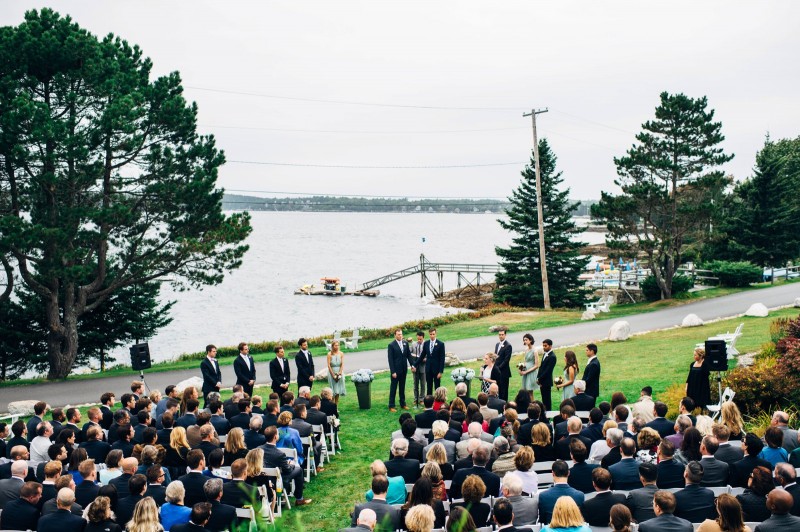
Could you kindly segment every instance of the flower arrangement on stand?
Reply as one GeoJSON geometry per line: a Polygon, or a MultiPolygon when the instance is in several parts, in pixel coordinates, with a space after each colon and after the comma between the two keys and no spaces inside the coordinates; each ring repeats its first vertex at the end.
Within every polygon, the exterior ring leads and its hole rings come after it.
{"type": "Polygon", "coordinates": [[[352,374],[351,378],[356,388],[360,409],[371,409],[371,384],[375,377],[373,371],[362,367],[352,374]]]}
{"type": "Polygon", "coordinates": [[[466,383],[467,387],[467,396],[470,396],[471,381],[475,378],[475,370],[467,368],[460,367],[452,370],[451,373],[451,378],[453,382],[457,384],[462,382],[466,383]]]}

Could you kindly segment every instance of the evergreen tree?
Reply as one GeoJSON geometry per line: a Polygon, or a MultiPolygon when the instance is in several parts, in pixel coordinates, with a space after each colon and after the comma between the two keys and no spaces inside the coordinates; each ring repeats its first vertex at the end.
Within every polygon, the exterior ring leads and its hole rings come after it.
{"type": "Polygon", "coordinates": [[[672,95],[665,92],[660,95],[660,105],[656,108],[655,119],[642,125],[643,131],[636,135],[638,143],[629,149],[626,156],[615,159],[618,175],[614,183],[622,189],[620,196],[603,192],[599,203],[592,208],[592,216],[605,223],[608,229],[607,244],[619,256],[637,256],[643,252],[647,257],[649,266],[664,299],[672,297],[672,281],[690,245],[699,246],[708,238],[715,209],[715,204],[730,181],[718,167],[734,157],[723,152],[719,145],[724,139],[719,122],[714,122],[714,110],[707,111],[707,97],[693,99],[682,94],[672,95]]]}
{"type": "MultiPolygon", "coordinates": [[[[587,258],[580,255],[580,249],[587,244],[572,239],[583,232],[571,219],[578,202],[569,202],[569,189],[560,190],[559,186],[563,181],[561,172],[556,170],[556,157],[545,138],[539,141],[540,164],[547,268],[551,303],[552,307],[572,307],[581,305],[587,295],[579,278],[587,258]]],[[[534,157],[521,174],[522,182],[509,199],[511,204],[507,212],[508,219],[498,219],[501,226],[515,235],[509,248],[495,247],[504,271],[496,275],[497,288],[494,295],[497,301],[524,307],[543,307],[544,300],[541,277],[535,168],[534,157]]]]}

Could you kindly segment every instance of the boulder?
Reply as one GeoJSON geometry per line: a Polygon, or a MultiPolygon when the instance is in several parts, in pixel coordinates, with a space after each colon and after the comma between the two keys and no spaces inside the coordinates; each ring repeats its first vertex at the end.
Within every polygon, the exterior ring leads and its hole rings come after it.
{"type": "Polygon", "coordinates": [[[583,321],[587,321],[595,319],[596,315],[595,311],[589,310],[585,310],[587,311],[584,311],[581,317],[582,322],[583,321]]]}
{"type": "Polygon", "coordinates": [[[610,341],[623,341],[627,340],[630,336],[631,331],[630,324],[626,321],[616,321],[610,329],[608,337],[610,341]]]}
{"type": "Polygon", "coordinates": [[[769,315],[769,311],[765,305],[761,303],[755,303],[746,311],[745,315],[752,317],[766,317],[769,315]]]}
{"type": "Polygon", "coordinates": [[[457,366],[462,364],[462,363],[458,356],[454,353],[450,352],[451,353],[446,353],[445,358],[445,367],[453,366],[457,366]]]}
{"type": "Polygon", "coordinates": [[[22,400],[20,401],[10,402],[8,405],[8,413],[12,415],[20,415],[25,416],[34,414],[34,405],[39,401],[33,400],[22,400]]]}
{"type": "Polygon", "coordinates": [[[695,314],[688,314],[683,320],[680,327],[696,327],[704,325],[704,321],[695,314]]]}
{"type": "Polygon", "coordinates": [[[794,302],[793,306],[796,308],[800,308],[800,297],[799,297],[795,299],[794,302]]]}
{"type": "Polygon", "coordinates": [[[196,387],[198,394],[202,396],[202,388],[203,382],[202,378],[196,376],[181,381],[176,384],[176,389],[180,395],[185,389],[191,386],[196,387]]]}
{"type": "Polygon", "coordinates": [[[489,328],[489,332],[492,333],[497,333],[501,331],[506,331],[508,330],[507,326],[501,325],[494,325],[490,327],[489,328]]]}
{"type": "Polygon", "coordinates": [[[315,382],[320,382],[324,384],[322,385],[326,385],[328,376],[328,372],[326,367],[325,369],[319,372],[314,375],[315,382]]]}

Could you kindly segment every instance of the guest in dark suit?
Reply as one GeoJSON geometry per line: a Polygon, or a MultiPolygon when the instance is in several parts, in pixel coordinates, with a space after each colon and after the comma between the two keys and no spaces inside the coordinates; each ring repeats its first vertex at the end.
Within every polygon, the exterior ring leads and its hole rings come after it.
{"type": "Polygon", "coordinates": [[[760,522],[766,520],[770,517],[770,512],[766,504],[767,496],[775,487],[771,472],[766,468],[760,466],[754,469],[749,480],[748,488],[741,494],[736,496],[737,501],[740,503],[745,521],[754,522],[760,522]]]}
{"type": "Polygon", "coordinates": [[[277,346],[275,349],[276,358],[270,361],[269,368],[272,390],[280,396],[288,390],[290,379],[291,381],[291,371],[288,362],[285,358],[285,352],[283,346],[277,346]]]}
{"type": "Polygon", "coordinates": [[[744,458],[744,454],[740,442],[737,442],[737,445],[733,445],[729,442],[730,434],[730,430],[726,425],[719,423],[712,426],[712,432],[716,438],[719,446],[714,455],[716,459],[730,465],[744,458]]]}
{"type": "Polygon", "coordinates": [[[264,467],[277,468],[280,470],[284,485],[288,486],[294,480],[294,495],[296,499],[295,505],[300,506],[310,504],[312,499],[303,499],[304,481],[303,469],[292,461],[281,451],[276,446],[278,439],[278,432],[276,427],[267,427],[264,432],[267,442],[261,447],[264,451],[264,467]]]}
{"type": "Polygon", "coordinates": [[[588,412],[595,407],[596,398],[586,393],[585,394],[586,382],[577,378],[573,384],[575,394],[571,397],[576,411],[588,412]]]}
{"type": "Polygon", "coordinates": [[[207,408],[207,397],[210,392],[215,391],[219,392],[221,386],[222,376],[218,361],[216,360],[217,348],[210,344],[206,346],[206,357],[201,363],[201,371],[203,379],[202,391],[204,403],[203,408],[207,408]]]}
{"type": "Polygon", "coordinates": [[[796,481],[796,468],[789,463],[783,462],[776,465],[775,470],[775,481],[777,485],[781,487],[793,496],[794,502],[793,506],[791,510],[792,515],[800,516],[800,486],[796,481]]]}
{"type": "Polygon", "coordinates": [[[89,427],[87,434],[87,440],[80,444],[78,448],[83,448],[86,450],[88,458],[93,459],[97,463],[104,463],[108,454],[111,450],[111,446],[102,440],[103,434],[102,429],[98,426],[89,427]]]}
{"type": "Polygon", "coordinates": [[[238,401],[238,407],[239,413],[231,418],[229,421],[231,427],[237,427],[243,430],[248,430],[252,416],[251,412],[252,410],[251,401],[248,399],[242,399],[238,401]]]}
{"type": "Polygon", "coordinates": [[[612,480],[611,475],[605,468],[597,467],[592,472],[592,480],[596,495],[592,498],[585,500],[582,509],[582,513],[587,522],[591,526],[604,527],[609,525],[611,508],[616,504],[625,504],[626,498],[624,494],[618,493],[613,493],[610,489],[612,480]]]}
{"type": "Polygon", "coordinates": [[[511,345],[506,339],[506,331],[499,331],[498,336],[498,341],[493,352],[498,356],[495,365],[500,372],[500,378],[498,381],[499,397],[505,401],[508,401],[509,383],[511,375],[510,362],[513,349],[511,345]]]}
{"type": "Polygon", "coordinates": [[[88,506],[96,497],[99,491],[99,487],[96,483],[97,475],[96,468],[94,462],[88,460],[80,463],[78,469],[83,480],[75,487],[74,494],[74,500],[70,502],[70,507],[72,502],[76,502],[84,508],[88,506]]]}
{"type": "Polygon", "coordinates": [[[683,465],[677,462],[674,458],[675,448],[671,441],[665,439],[659,444],[658,451],[658,470],[657,485],[659,489],[682,488],[685,486],[684,472],[685,469],[683,465]]]}
{"type": "Polygon", "coordinates": [[[537,377],[537,381],[539,385],[543,403],[547,412],[552,410],[551,390],[553,383],[553,373],[557,360],[557,356],[552,350],[552,340],[546,339],[542,341],[543,353],[537,377]]]}
{"type": "Polygon", "coordinates": [[[204,527],[213,532],[219,532],[234,529],[236,521],[236,507],[220,502],[223,494],[223,479],[215,478],[207,481],[204,487],[207,500],[212,506],[210,519],[204,527]]]}
{"type": "Polygon", "coordinates": [[[636,446],[634,441],[629,438],[625,438],[620,445],[621,456],[621,460],[617,463],[609,467],[609,472],[611,473],[613,485],[615,490],[631,490],[636,489],[642,486],[639,476],[639,470],[638,463],[634,458],[636,451],[636,446]]]}
{"type": "Polygon", "coordinates": [[[728,484],[729,474],[729,465],[722,461],[716,459],[714,455],[718,448],[718,442],[714,436],[707,436],[703,438],[700,448],[701,456],[700,462],[703,467],[703,480],[701,484],[706,487],[723,487],[728,484]]]}
{"type": "Polygon", "coordinates": [[[552,518],[552,514],[559,497],[566,496],[573,499],[580,509],[583,506],[585,498],[584,493],[577,490],[568,485],[569,468],[565,461],[558,460],[553,463],[552,470],[554,485],[548,489],[539,493],[539,522],[550,522],[552,518]]]}
{"type": "Polygon", "coordinates": [[[300,338],[298,345],[300,349],[295,356],[295,363],[298,373],[297,378],[298,390],[302,387],[307,386],[309,389],[313,387],[315,371],[314,363],[312,355],[308,347],[308,341],[304,338],[300,338]]]}
{"type": "Polygon", "coordinates": [[[603,430],[603,416],[602,411],[598,408],[594,408],[590,410],[589,416],[590,422],[581,432],[581,435],[588,438],[592,443],[604,439],[603,430]]]}
{"type": "Polygon", "coordinates": [[[223,484],[223,492],[221,502],[236,508],[241,508],[246,504],[250,504],[255,488],[246,482],[247,468],[247,462],[243,459],[237,459],[231,465],[231,481],[223,484]]]}
{"type": "Polygon", "coordinates": [[[657,431],[662,438],[675,434],[675,422],[665,418],[668,412],[668,408],[666,404],[660,401],[654,402],[654,410],[655,418],[644,426],[652,428],[657,431]]]}
{"type": "Polygon", "coordinates": [[[425,341],[423,345],[423,357],[425,357],[425,370],[427,385],[427,390],[431,392],[441,386],[441,378],[445,365],[445,346],[444,342],[438,341],[436,336],[437,334],[435,327],[429,330],[429,340],[425,341]]]}
{"type": "Polygon", "coordinates": [[[717,516],[714,504],[714,493],[709,489],[701,486],[703,475],[703,469],[701,464],[696,461],[691,461],[686,465],[685,472],[686,487],[675,493],[676,502],[677,506],[675,512],[676,515],[691,522],[701,523],[706,519],[713,519],[717,516]]]}
{"type": "Polygon", "coordinates": [[[128,523],[132,518],[137,503],[142,500],[147,489],[147,480],[146,475],[136,474],[129,480],[128,484],[130,495],[119,499],[117,505],[115,512],[118,523],[128,523]]]}
{"type": "Polygon", "coordinates": [[[657,517],[640,524],[639,529],[640,532],[692,532],[694,529],[691,522],[672,514],[676,511],[676,496],[667,491],[662,490],[655,493],[654,500],[654,512],[657,517]]]}
{"type": "Polygon", "coordinates": [[[376,516],[376,523],[375,530],[388,531],[392,532],[403,526],[400,516],[400,509],[392,507],[386,501],[389,484],[388,477],[381,475],[373,475],[371,487],[373,494],[373,499],[368,502],[356,504],[353,512],[351,515],[351,527],[356,527],[359,516],[362,510],[369,509],[374,511],[376,516]]]}
{"type": "Polygon", "coordinates": [[[129,481],[135,473],[138,466],[138,460],[131,458],[124,458],[120,464],[123,473],[110,481],[109,484],[115,487],[117,492],[118,500],[130,495],[129,485],[129,481]]]}
{"type": "Polygon", "coordinates": [[[581,441],[587,450],[591,447],[591,440],[580,435],[582,424],[580,419],[574,416],[567,421],[569,433],[567,437],[556,442],[555,447],[557,457],[562,460],[570,460],[570,447],[572,442],[576,440],[581,441]]]}
{"type": "Polygon", "coordinates": [[[395,398],[399,395],[400,408],[404,409],[408,409],[405,398],[405,385],[407,373],[407,368],[411,361],[411,353],[409,345],[403,338],[403,334],[401,329],[395,330],[395,340],[388,344],[387,353],[391,376],[390,390],[388,407],[391,412],[397,412],[395,398]]]}
{"type": "Polygon", "coordinates": [[[70,509],[76,500],[75,494],[68,488],[62,488],[58,493],[56,500],[58,511],[40,516],[37,530],[43,532],[83,532],[87,523],[81,516],[72,514],[70,509]]]}
{"type": "Polygon", "coordinates": [[[599,386],[601,370],[600,364],[597,358],[597,348],[596,344],[591,343],[586,346],[587,363],[584,370],[582,380],[586,382],[586,394],[596,399],[600,397],[600,390],[599,386]]]}
{"type": "Polygon", "coordinates": [[[430,429],[433,423],[436,419],[436,413],[433,409],[434,398],[433,395],[426,395],[423,400],[424,410],[415,416],[415,421],[417,425],[417,428],[424,429],[430,429]]]}
{"type": "MultiPolygon", "coordinates": [[[[511,522],[516,523],[518,518],[514,510],[514,501],[510,498],[497,498],[492,509],[493,521],[497,526],[497,530],[502,530],[506,532],[517,532],[520,530],[511,522]]],[[[448,522],[448,530],[460,529],[450,523],[459,523],[461,519],[454,519],[452,515],[448,522]]]]}
{"type": "Polygon", "coordinates": [[[461,488],[466,478],[470,475],[475,475],[479,476],[486,486],[486,496],[499,496],[501,482],[499,476],[486,469],[489,461],[489,451],[486,447],[481,445],[474,450],[472,455],[473,461],[473,467],[467,468],[462,468],[455,472],[449,491],[451,499],[461,498],[461,488]]]}
{"type": "Polygon", "coordinates": [[[735,462],[729,466],[729,482],[732,487],[747,487],[748,481],[751,473],[756,467],[763,466],[772,469],[772,463],[757,457],[763,448],[764,444],[759,437],[754,434],[750,433],[745,436],[744,442],[742,446],[745,456],[742,460],[735,462]]]}
{"type": "Polygon", "coordinates": [[[393,477],[402,476],[406,483],[413,484],[420,476],[420,460],[407,458],[408,448],[408,441],[404,438],[392,440],[391,448],[392,458],[384,463],[386,467],[388,477],[393,477]]]}
{"type": "Polygon", "coordinates": [[[593,480],[592,474],[594,469],[600,466],[596,464],[587,464],[588,450],[584,442],[577,438],[573,438],[569,445],[569,450],[571,458],[574,462],[574,464],[570,471],[568,482],[570,486],[584,493],[590,493],[594,491],[593,480]]]}
{"type": "Polygon", "coordinates": [[[182,476],[178,479],[183,483],[185,491],[184,502],[187,507],[206,500],[204,489],[205,482],[210,478],[202,474],[206,464],[205,459],[202,451],[198,449],[193,449],[187,455],[186,459],[187,465],[190,469],[189,473],[182,476]]]}
{"type": "Polygon", "coordinates": [[[656,517],[653,508],[653,502],[654,496],[658,489],[656,484],[658,472],[657,466],[653,463],[643,463],[639,465],[640,480],[643,487],[629,491],[626,503],[636,521],[640,523],[656,517]]]}
{"type": "Polygon", "coordinates": [[[0,529],[5,530],[37,530],[37,526],[40,514],[37,505],[41,497],[42,489],[41,484],[34,482],[25,482],[20,490],[18,498],[11,500],[6,503],[0,516],[0,529]]]}
{"type": "Polygon", "coordinates": [[[793,504],[792,496],[786,490],[775,489],[770,492],[767,498],[767,506],[771,513],[770,518],[764,521],[756,527],[754,532],[779,532],[800,530],[800,518],[789,514],[793,504]]]}
{"type": "Polygon", "coordinates": [[[152,497],[159,509],[166,501],[166,486],[162,485],[165,480],[165,475],[162,467],[158,464],[154,464],[147,469],[146,475],[148,484],[145,494],[145,497],[152,497]]]}
{"type": "Polygon", "coordinates": [[[249,353],[249,347],[247,343],[242,342],[238,344],[239,355],[235,360],[233,365],[236,378],[236,383],[242,386],[244,392],[251,396],[253,395],[253,389],[256,379],[256,366],[253,358],[249,353]]]}

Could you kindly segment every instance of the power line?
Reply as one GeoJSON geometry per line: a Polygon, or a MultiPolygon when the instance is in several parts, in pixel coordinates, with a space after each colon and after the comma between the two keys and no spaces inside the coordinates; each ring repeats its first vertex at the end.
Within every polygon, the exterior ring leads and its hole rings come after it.
{"type": "Polygon", "coordinates": [[[293,167],[333,168],[358,169],[439,169],[462,168],[476,168],[506,166],[528,164],[527,162],[523,161],[496,163],[470,164],[438,165],[368,165],[328,164],[302,163],[293,163],[262,161],[228,160],[229,163],[293,167]]]}
{"type": "MultiPolygon", "coordinates": [[[[433,205],[417,203],[388,203],[384,204],[372,203],[348,205],[334,202],[328,203],[314,202],[310,203],[300,202],[260,201],[255,200],[249,201],[233,201],[223,200],[223,204],[270,205],[297,206],[306,206],[310,207],[325,206],[344,206],[352,208],[392,207],[413,207],[418,206],[422,207],[433,206],[433,205]]],[[[491,202],[493,203],[447,203],[446,207],[506,207],[508,203],[491,202]]]]}
{"type": "Polygon", "coordinates": [[[602,127],[631,135],[635,135],[636,133],[631,131],[615,127],[616,126],[610,126],[606,124],[592,120],[581,117],[577,115],[554,109],[551,109],[553,112],[570,117],[574,119],[579,120],[602,127]]]}
{"type": "Polygon", "coordinates": [[[458,196],[453,196],[447,197],[443,196],[439,196],[432,198],[427,196],[389,195],[342,194],[341,192],[335,194],[318,192],[313,193],[301,192],[273,191],[250,189],[231,189],[225,188],[226,192],[260,193],[267,194],[294,195],[313,197],[318,196],[327,196],[357,198],[387,198],[426,199],[443,200],[447,199],[466,200],[474,199],[481,200],[490,200],[494,199],[501,200],[507,200],[507,197],[482,197],[478,198],[458,196]]]}
{"type": "Polygon", "coordinates": [[[505,131],[527,129],[523,127],[494,128],[449,130],[432,130],[410,131],[406,130],[390,131],[362,130],[325,130],[311,129],[277,128],[256,127],[242,126],[205,125],[198,126],[214,129],[231,129],[254,130],[299,133],[313,133],[336,134],[386,134],[390,135],[399,134],[441,134],[460,133],[505,131]]]}

